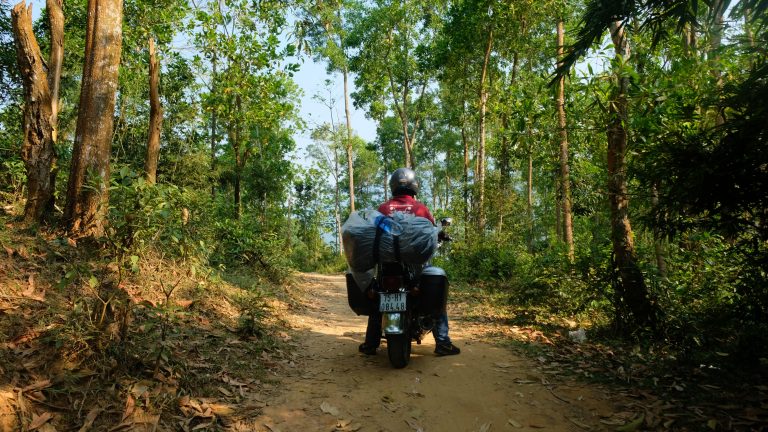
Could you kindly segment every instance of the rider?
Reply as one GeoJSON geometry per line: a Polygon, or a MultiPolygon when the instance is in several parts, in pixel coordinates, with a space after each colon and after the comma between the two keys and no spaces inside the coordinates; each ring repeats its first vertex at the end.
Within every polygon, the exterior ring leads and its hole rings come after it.
{"type": "MultiPolygon", "coordinates": [[[[393,172],[389,181],[389,185],[393,198],[379,206],[378,211],[386,216],[398,211],[426,218],[435,224],[435,220],[426,205],[413,198],[418,194],[419,184],[414,171],[408,168],[399,168],[393,172]]],[[[448,334],[448,315],[444,309],[436,318],[435,326],[433,333],[436,343],[435,354],[440,356],[460,354],[460,349],[453,345],[448,334]]],[[[368,355],[374,355],[380,343],[382,318],[380,313],[370,313],[368,321],[365,342],[359,346],[359,351],[368,355]]],[[[441,240],[445,237],[442,231],[439,236],[441,240]]]]}

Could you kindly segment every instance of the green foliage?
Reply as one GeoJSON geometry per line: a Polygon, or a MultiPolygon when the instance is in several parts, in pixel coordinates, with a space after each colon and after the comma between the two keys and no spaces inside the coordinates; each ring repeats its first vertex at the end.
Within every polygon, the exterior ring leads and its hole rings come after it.
{"type": "Polygon", "coordinates": [[[0,106],[7,104],[15,95],[21,85],[16,65],[16,56],[15,47],[13,42],[12,29],[10,15],[10,3],[0,2],[0,106]]]}
{"type": "Polygon", "coordinates": [[[2,178],[0,178],[0,184],[5,185],[5,190],[0,191],[4,194],[6,194],[15,201],[19,199],[23,187],[26,180],[26,173],[23,162],[16,158],[12,158],[3,161],[1,165],[2,169],[2,178]]]}
{"type": "Polygon", "coordinates": [[[172,258],[189,262],[193,265],[207,262],[211,241],[198,230],[205,229],[197,219],[197,209],[193,207],[195,196],[173,185],[152,185],[128,167],[122,167],[116,171],[112,181],[109,217],[110,225],[107,230],[107,236],[117,255],[124,256],[140,254],[150,249],[161,250],[172,258]]]}
{"type": "Polygon", "coordinates": [[[448,264],[452,277],[467,280],[488,280],[503,281],[511,279],[520,273],[524,264],[520,261],[526,257],[523,251],[506,245],[501,239],[487,239],[481,242],[471,242],[467,241],[451,243],[450,248],[450,258],[448,264]]]}
{"type": "Polygon", "coordinates": [[[246,216],[240,219],[234,219],[218,218],[212,223],[213,235],[217,240],[211,256],[211,263],[218,268],[236,268],[240,266],[252,269],[258,274],[263,274],[270,280],[277,283],[284,282],[291,274],[290,257],[284,253],[284,240],[275,233],[266,230],[264,225],[256,218],[246,216]]]}

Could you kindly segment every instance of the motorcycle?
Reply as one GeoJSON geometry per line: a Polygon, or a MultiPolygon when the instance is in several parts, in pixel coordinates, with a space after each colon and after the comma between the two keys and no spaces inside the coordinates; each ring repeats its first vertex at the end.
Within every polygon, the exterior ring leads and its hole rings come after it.
{"type": "MultiPolygon", "coordinates": [[[[419,344],[428,333],[434,330],[436,316],[445,310],[447,301],[448,281],[445,271],[428,263],[422,268],[416,268],[401,262],[383,262],[376,265],[373,279],[367,291],[363,292],[358,288],[351,274],[347,274],[348,299],[350,307],[359,315],[381,314],[383,335],[387,343],[388,359],[394,368],[403,368],[409,364],[412,342],[419,344]]],[[[444,230],[453,223],[451,218],[441,219],[442,231],[438,238],[440,243],[451,240],[444,230]]]]}

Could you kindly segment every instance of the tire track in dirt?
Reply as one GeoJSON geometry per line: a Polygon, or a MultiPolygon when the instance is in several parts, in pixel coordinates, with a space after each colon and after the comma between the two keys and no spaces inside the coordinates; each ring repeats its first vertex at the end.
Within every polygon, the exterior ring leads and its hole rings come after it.
{"type": "Polygon", "coordinates": [[[605,430],[600,418],[612,412],[612,403],[607,393],[598,387],[588,387],[581,383],[558,380],[556,384],[536,369],[533,362],[510,351],[483,342],[461,327],[467,325],[452,316],[451,338],[463,349],[459,356],[437,357],[433,354],[434,340],[430,334],[421,345],[414,345],[410,365],[397,371],[388,364],[385,342],[376,356],[367,357],[356,351],[364,336],[366,318],[356,316],[347,306],[345,282],[343,276],[299,275],[308,307],[288,318],[294,327],[293,336],[298,343],[295,366],[285,370],[280,379],[279,392],[251,425],[257,430],[286,432],[295,431],[515,431],[541,430],[560,431],[605,430]]]}

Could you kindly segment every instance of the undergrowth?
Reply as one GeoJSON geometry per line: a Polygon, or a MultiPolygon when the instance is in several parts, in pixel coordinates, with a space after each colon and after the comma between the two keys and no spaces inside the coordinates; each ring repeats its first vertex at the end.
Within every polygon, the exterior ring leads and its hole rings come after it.
{"type": "Polygon", "coordinates": [[[276,285],[274,276],[244,266],[213,269],[206,265],[204,246],[185,237],[193,233],[177,213],[156,214],[150,219],[158,229],[154,232],[135,222],[149,206],[134,209],[128,223],[112,225],[105,239],[95,241],[70,239],[55,231],[41,231],[34,235],[14,227],[11,217],[0,217],[0,338],[0,415],[0,422],[10,419],[15,428],[28,428],[47,415],[58,430],[76,430],[82,427],[100,430],[122,424],[126,427],[145,423],[167,429],[180,424],[185,431],[197,427],[220,428],[239,414],[236,406],[255,406],[247,401],[270,385],[261,355],[278,349],[282,341],[271,336],[286,324],[276,317],[292,300],[284,287],[290,285],[289,274],[281,276],[282,285],[276,285]],[[176,245],[158,248],[149,245],[176,245]]]}

